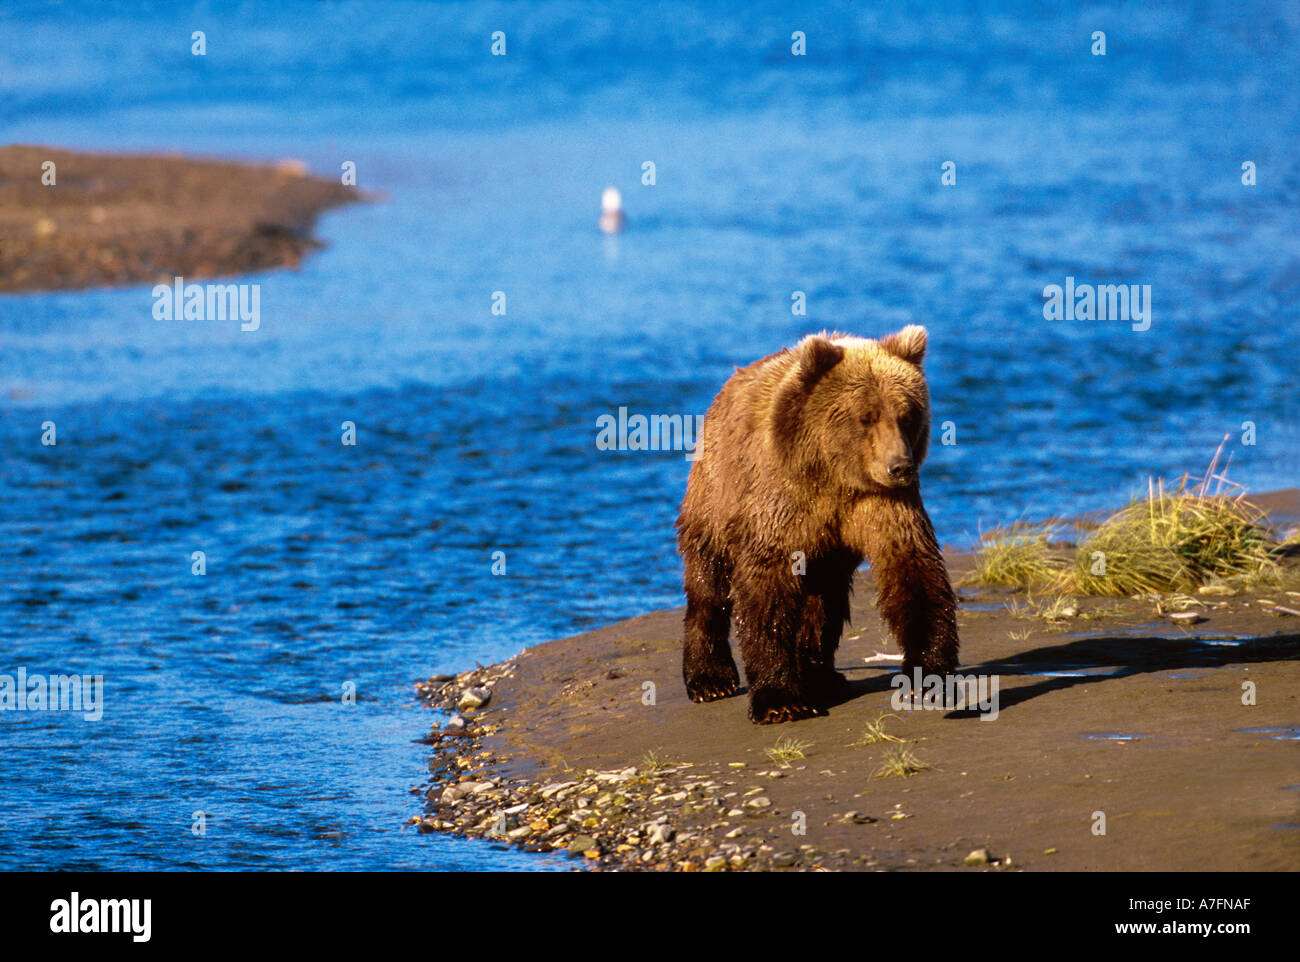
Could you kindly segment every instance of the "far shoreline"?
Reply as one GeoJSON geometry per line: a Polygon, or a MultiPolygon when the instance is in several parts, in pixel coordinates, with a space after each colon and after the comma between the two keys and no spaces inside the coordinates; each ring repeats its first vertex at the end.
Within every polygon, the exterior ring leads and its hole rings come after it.
{"type": "Polygon", "coordinates": [[[324,245],[312,233],[319,214],[331,208],[369,199],[354,187],[309,174],[301,162],[290,160],[262,164],[164,154],[98,153],[37,146],[0,146],[0,289],[0,294],[31,293],[173,282],[176,277],[199,281],[299,265],[305,256],[324,245]]]}

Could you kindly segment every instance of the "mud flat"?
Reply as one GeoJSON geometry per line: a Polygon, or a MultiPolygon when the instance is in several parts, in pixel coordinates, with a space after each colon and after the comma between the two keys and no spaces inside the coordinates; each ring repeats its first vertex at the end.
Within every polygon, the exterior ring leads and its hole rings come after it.
{"type": "MultiPolygon", "coordinates": [[[[571,857],[574,865],[600,870],[1213,870],[1300,870],[1300,621],[1300,600],[1300,557],[1285,558],[1280,584],[1230,593],[1135,598],[1082,598],[1052,621],[1042,615],[1043,601],[1009,589],[960,589],[963,672],[999,680],[997,719],[969,710],[907,710],[891,704],[894,664],[864,659],[893,651],[874,608],[870,572],[859,571],[852,618],[836,662],[850,681],[850,695],[826,716],[778,726],[755,726],[746,719],[744,695],[700,706],[687,700],[680,674],[681,610],[661,611],[526,650],[508,662],[419,684],[418,695],[435,708],[455,713],[467,688],[490,694],[485,704],[437,720],[427,740],[434,748],[426,814],[411,821],[422,832],[449,832],[571,857]],[[902,752],[922,767],[912,774],[884,774],[902,752]],[[1194,612],[1196,623],[1176,624],[1169,614],[1194,612]],[[1250,681],[1256,704],[1242,703],[1250,681]]],[[[1300,495],[1292,490],[1252,499],[1282,516],[1300,514],[1300,495]]],[[[970,556],[949,555],[954,580],[971,570],[970,556]]]]}
{"type": "Polygon", "coordinates": [[[197,159],[174,155],[126,155],[85,153],[35,146],[0,146],[0,293],[170,282],[175,276],[196,280],[297,265],[308,252],[322,245],[310,235],[317,216],[328,208],[365,199],[354,187],[309,175],[298,161],[259,165],[197,159]],[[52,162],[54,185],[42,182],[52,162]]]}

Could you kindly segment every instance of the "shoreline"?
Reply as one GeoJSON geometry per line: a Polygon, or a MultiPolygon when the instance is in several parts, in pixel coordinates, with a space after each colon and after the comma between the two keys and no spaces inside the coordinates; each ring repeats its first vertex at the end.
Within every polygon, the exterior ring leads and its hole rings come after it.
{"type": "Polygon", "coordinates": [[[307,254],[325,245],[311,234],[317,219],[324,210],[369,199],[354,187],[311,175],[300,162],[285,160],[269,165],[187,157],[179,154],[108,154],[11,144],[0,150],[0,293],[30,293],[172,282],[178,276],[198,281],[299,265],[307,254]]]}
{"type": "MultiPolygon", "coordinates": [[[[1020,590],[959,586],[962,673],[996,677],[1001,684],[997,719],[959,710],[895,710],[890,683],[897,666],[865,660],[892,649],[875,610],[870,570],[859,571],[851,615],[835,664],[848,677],[850,693],[825,716],[771,727],[750,724],[742,695],[703,705],[687,700],[680,678],[681,609],[663,610],[529,648],[504,662],[418,683],[417,698],[444,713],[423,741],[433,748],[425,814],[409,821],[421,833],[446,833],[572,857],[575,868],[609,871],[858,870],[1300,870],[1300,788],[1293,757],[1300,732],[1300,618],[1271,612],[1278,605],[1300,607],[1300,557],[1286,559],[1282,584],[1181,600],[1082,597],[1073,616],[1051,622],[1030,613],[1032,601],[1020,590]],[[924,767],[910,775],[881,776],[887,760],[903,750],[924,767]],[[1167,620],[1171,606],[1194,611],[1201,620],[1190,627],[1167,620]],[[1242,704],[1245,681],[1253,682],[1256,704],[1242,704]],[[467,688],[485,703],[458,708],[467,688]]],[[[1276,515],[1300,517],[1300,491],[1293,489],[1250,498],[1276,515]]],[[[968,572],[974,555],[944,553],[954,583],[968,572]]]]}

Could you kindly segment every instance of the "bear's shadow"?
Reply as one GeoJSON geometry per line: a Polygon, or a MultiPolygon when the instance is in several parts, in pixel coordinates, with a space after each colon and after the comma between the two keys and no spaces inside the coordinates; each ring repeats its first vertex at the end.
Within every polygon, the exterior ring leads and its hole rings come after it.
{"type": "MultiPolygon", "coordinates": [[[[1300,660],[1300,633],[1274,636],[1239,639],[1241,644],[1223,644],[1221,639],[1117,636],[1097,636],[1033,649],[1007,657],[958,668],[961,675],[1033,676],[1059,672],[1028,685],[998,691],[1000,712],[1026,701],[1080,684],[1098,685],[1113,679],[1160,672],[1216,668],[1225,666],[1300,660]],[[1100,673],[1095,669],[1113,669],[1100,673]]],[[[864,696],[894,690],[891,681],[898,672],[884,671],[871,677],[848,680],[842,695],[833,702],[833,706],[848,703],[864,696]]],[[[979,712],[971,710],[950,710],[945,718],[979,718],[979,712]]],[[[854,671],[864,666],[846,666],[854,671]]]]}

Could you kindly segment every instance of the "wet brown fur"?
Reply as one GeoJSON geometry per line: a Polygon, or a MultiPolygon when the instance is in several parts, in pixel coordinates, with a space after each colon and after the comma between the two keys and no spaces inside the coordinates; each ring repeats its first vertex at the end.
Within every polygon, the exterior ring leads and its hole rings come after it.
{"type": "Polygon", "coordinates": [[[878,606],[904,656],[904,673],[919,665],[926,674],[948,674],[957,667],[956,602],[929,517],[922,504],[916,472],[927,453],[930,423],[928,391],[920,366],[926,347],[926,330],[913,325],[878,341],[821,333],[736,371],[717,395],[705,419],[677,525],[687,594],[683,671],[688,694],[695,701],[708,701],[738,693],[741,685],[727,638],[733,623],[749,687],[749,716],[758,723],[780,722],[826,713],[844,681],[832,666],[848,608],[854,570],[868,558],[878,585],[878,606]],[[806,573],[796,574],[797,552],[803,552],[806,573]]]}

